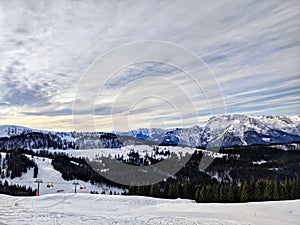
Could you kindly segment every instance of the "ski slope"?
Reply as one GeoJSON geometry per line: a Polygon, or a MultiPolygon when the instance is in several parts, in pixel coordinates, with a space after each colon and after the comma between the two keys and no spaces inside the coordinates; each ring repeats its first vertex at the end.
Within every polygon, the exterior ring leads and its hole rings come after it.
{"type": "MultiPolygon", "coordinates": [[[[72,193],[75,191],[75,187],[72,183],[74,181],[68,181],[63,179],[61,173],[53,168],[51,164],[52,159],[41,157],[33,157],[34,161],[37,163],[39,171],[37,179],[38,179],[42,179],[43,183],[40,184],[40,189],[39,193],[42,195],[47,194],[63,192],[64,193],[72,193]],[[48,183],[54,186],[47,187],[48,183]]],[[[96,191],[101,194],[104,191],[107,195],[111,191],[120,194],[124,192],[124,190],[114,187],[109,187],[103,184],[96,184],[94,185],[89,182],[85,182],[80,180],[78,180],[79,185],[77,187],[77,193],[90,193],[90,191],[96,191]],[[80,189],[80,185],[83,188],[85,189],[80,189]]],[[[16,184],[30,186],[34,189],[38,188],[37,187],[37,183],[34,182],[37,178],[33,178],[33,167],[27,173],[23,173],[21,177],[17,177],[13,179],[8,178],[0,179],[4,183],[5,179],[11,184],[16,184]]],[[[32,156],[26,155],[30,158],[32,156]]],[[[4,157],[4,154],[1,156],[4,157]]]]}
{"type": "Polygon", "coordinates": [[[137,224],[141,225],[146,224],[191,224],[220,225],[218,224],[229,225],[294,225],[299,224],[300,218],[300,200],[275,202],[246,203],[240,204],[197,204],[190,200],[184,200],[180,199],[174,200],[159,199],[137,196],[118,196],[82,194],[79,193],[75,194],[54,194],[44,195],[37,197],[15,197],[0,195],[0,224],[46,224],[87,224],[91,225],[120,224],[137,224]]]}

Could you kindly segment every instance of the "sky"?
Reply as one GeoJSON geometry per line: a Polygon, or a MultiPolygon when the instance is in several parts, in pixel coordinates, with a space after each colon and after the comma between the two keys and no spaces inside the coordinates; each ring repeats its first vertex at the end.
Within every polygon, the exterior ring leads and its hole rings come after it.
{"type": "Polygon", "coordinates": [[[52,1],[37,0],[31,1],[0,1],[0,124],[11,124],[60,131],[97,129],[105,131],[134,129],[140,127],[186,127],[204,123],[211,115],[222,114],[281,115],[299,115],[300,101],[300,5],[299,0],[275,1],[236,1],[232,0],[214,1],[155,1],[116,1],[112,0],[94,1],[90,0],[52,1]],[[164,60],[155,60],[162,55],[164,60]],[[198,58],[193,59],[190,54],[198,58]]]}

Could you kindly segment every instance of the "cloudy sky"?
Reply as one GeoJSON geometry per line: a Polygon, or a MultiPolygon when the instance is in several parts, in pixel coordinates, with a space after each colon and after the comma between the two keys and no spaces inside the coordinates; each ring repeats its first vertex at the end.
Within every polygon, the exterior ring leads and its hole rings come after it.
{"type": "Polygon", "coordinates": [[[155,1],[105,1],[80,0],[66,1],[0,1],[0,124],[12,124],[44,129],[57,130],[89,129],[94,125],[99,130],[125,130],[140,127],[179,127],[191,126],[205,121],[210,115],[224,113],[232,114],[236,113],[258,115],[299,115],[300,103],[300,6],[299,0],[271,1],[155,1]],[[188,62],[184,52],[174,51],[170,47],[175,46],[200,57],[198,61],[188,62]],[[173,58],[190,66],[183,69],[177,65],[166,63],[173,58]],[[110,60],[102,60],[103,64],[90,76],[92,70],[108,53],[110,60]],[[167,60],[153,60],[149,55],[164,55],[167,60]],[[128,64],[127,60],[144,55],[144,61],[135,61],[128,64]],[[153,49],[149,40],[154,40],[164,44],[153,49]],[[110,66],[115,66],[113,73],[105,73],[110,66]],[[144,43],[144,47],[136,48],[135,43],[144,43]],[[119,53],[119,47],[125,45],[127,49],[119,53]]]}

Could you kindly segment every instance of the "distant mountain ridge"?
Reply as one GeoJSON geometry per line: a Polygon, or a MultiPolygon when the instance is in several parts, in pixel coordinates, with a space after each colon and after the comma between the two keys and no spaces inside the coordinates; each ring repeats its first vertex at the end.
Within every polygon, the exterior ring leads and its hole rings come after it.
{"type": "Polygon", "coordinates": [[[89,148],[116,148],[130,144],[140,144],[147,143],[151,144],[176,145],[185,145],[195,147],[197,146],[202,148],[213,147],[228,147],[237,145],[241,146],[257,144],[272,144],[296,142],[300,142],[300,116],[254,116],[236,114],[230,115],[213,116],[201,126],[196,126],[189,128],[179,128],[166,130],[159,128],[141,128],[127,132],[115,131],[111,133],[101,132],[88,133],[64,132],[57,132],[33,129],[20,126],[6,125],[0,126],[0,147],[43,148],[59,148],[63,149],[76,148],[84,149],[89,148]]]}
{"type": "Polygon", "coordinates": [[[127,132],[114,131],[111,133],[117,134],[115,135],[126,136],[131,136],[139,139],[146,140],[150,140],[154,141],[161,136],[159,135],[161,135],[167,131],[161,128],[137,128],[139,129],[129,131],[127,132]]]}
{"type": "Polygon", "coordinates": [[[82,149],[105,148],[118,148],[124,145],[119,141],[119,140],[115,134],[108,133],[104,132],[83,132],[79,133],[75,132],[58,132],[42,130],[33,129],[20,126],[9,125],[0,126],[0,148],[5,149],[45,149],[43,150],[60,149],[64,150],[71,149],[82,149]]]}
{"type": "Polygon", "coordinates": [[[262,144],[284,143],[300,141],[300,116],[293,117],[281,116],[261,116],[259,117],[235,114],[233,115],[212,116],[203,126],[197,126],[190,128],[177,129],[166,133],[162,142],[168,144],[179,144],[204,147],[228,147],[236,145],[243,146],[243,145],[262,144]]]}
{"type": "Polygon", "coordinates": [[[9,125],[0,125],[0,137],[9,137],[19,135],[23,133],[28,133],[36,131],[40,131],[38,130],[29,128],[21,126],[9,125]]]}

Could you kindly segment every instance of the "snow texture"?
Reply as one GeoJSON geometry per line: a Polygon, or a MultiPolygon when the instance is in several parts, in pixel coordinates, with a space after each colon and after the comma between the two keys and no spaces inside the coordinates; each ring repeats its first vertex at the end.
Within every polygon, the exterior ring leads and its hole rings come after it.
{"type": "Polygon", "coordinates": [[[196,203],[190,200],[177,199],[175,200],[157,199],[148,197],[134,196],[119,196],[80,194],[50,194],[37,197],[15,197],[0,195],[0,218],[1,224],[62,224],[87,224],[91,225],[106,224],[137,224],[141,225],[146,224],[178,224],[231,225],[294,225],[299,224],[300,218],[300,200],[271,202],[228,204],[219,204],[215,203],[207,204],[196,203]]]}

